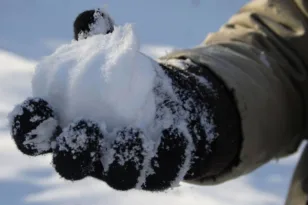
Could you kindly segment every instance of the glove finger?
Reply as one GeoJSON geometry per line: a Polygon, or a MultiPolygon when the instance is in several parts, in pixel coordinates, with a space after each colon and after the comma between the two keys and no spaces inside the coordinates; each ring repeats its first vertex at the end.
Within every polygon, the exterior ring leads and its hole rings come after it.
{"type": "Polygon", "coordinates": [[[13,111],[9,115],[11,123],[11,134],[13,138],[18,149],[23,153],[28,155],[33,156],[39,155],[51,152],[51,142],[52,138],[58,134],[61,130],[56,119],[53,111],[51,107],[45,100],[38,98],[32,98],[25,101],[21,104],[16,106],[13,111]]]}
{"type": "Polygon", "coordinates": [[[156,155],[152,158],[151,162],[152,172],[147,176],[146,181],[142,187],[142,189],[150,191],[162,191],[169,188],[173,186],[173,182],[174,184],[180,176],[182,171],[185,171],[185,163],[190,154],[186,152],[189,145],[187,138],[177,129],[171,128],[163,130],[161,140],[157,150],[156,155]]]}
{"type": "Polygon", "coordinates": [[[89,175],[93,172],[94,168],[94,162],[99,161],[100,157],[100,147],[99,141],[104,137],[98,125],[88,120],[81,120],[71,124],[56,138],[56,146],[53,152],[53,164],[55,169],[59,174],[59,175],[68,180],[72,180],[73,181],[82,179],[89,175]]]}
{"type": "Polygon", "coordinates": [[[144,140],[144,136],[141,130],[132,128],[125,128],[117,133],[116,137],[112,146],[113,160],[111,164],[109,165],[107,173],[106,181],[109,186],[117,190],[128,190],[133,188],[137,185],[140,174],[143,167],[144,158],[144,150],[143,146],[144,140]]]}
{"type": "Polygon", "coordinates": [[[96,160],[93,165],[93,170],[90,172],[90,176],[96,179],[106,182],[106,173],[102,164],[101,160],[96,160]]]}

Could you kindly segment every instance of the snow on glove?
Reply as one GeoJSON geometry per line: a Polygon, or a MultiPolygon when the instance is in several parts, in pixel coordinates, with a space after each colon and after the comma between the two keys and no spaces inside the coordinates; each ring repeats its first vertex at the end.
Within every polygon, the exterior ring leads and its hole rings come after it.
{"type": "Polygon", "coordinates": [[[170,66],[160,65],[161,69],[158,75],[158,80],[155,88],[155,92],[158,106],[157,107],[155,123],[167,128],[163,129],[160,143],[155,156],[151,161],[152,173],[148,174],[146,181],[142,188],[146,190],[155,191],[160,191],[172,187],[177,186],[183,179],[187,179],[199,177],[202,173],[202,168],[211,154],[211,145],[217,136],[213,125],[211,121],[211,111],[205,102],[214,97],[215,92],[202,81],[206,80],[189,72],[170,66]],[[169,81],[169,85],[164,84],[169,81]]]}
{"type": "Polygon", "coordinates": [[[39,155],[51,152],[51,146],[52,141],[57,135],[61,130],[52,108],[45,100],[38,98],[29,98],[22,103],[16,106],[9,116],[10,119],[11,133],[17,147],[22,153],[33,156],[39,155]]]}
{"type": "Polygon", "coordinates": [[[187,164],[188,161],[186,157],[189,143],[182,133],[178,129],[172,128],[163,130],[156,150],[153,150],[152,144],[142,131],[136,128],[124,128],[116,133],[115,139],[109,151],[112,155],[111,163],[105,167],[108,171],[106,173],[106,181],[109,186],[115,189],[124,191],[130,189],[137,188],[149,191],[162,191],[171,187],[180,179],[179,177],[180,173],[187,164]]]}
{"type": "Polygon", "coordinates": [[[154,142],[154,148],[149,146],[149,140],[153,140],[153,136],[146,136],[150,132],[143,132],[137,128],[125,129],[119,132],[114,143],[112,151],[114,158],[106,175],[106,182],[115,189],[120,190],[126,190],[134,188],[139,188],[149,191],[162,191],[175,186],[184,179],[188,179],[200,177],[207,161],[211,155],[211,145],[216,138],[215,131],[210,122],[211,114],[207,108],[205,103],[208,99],[213,98],[215,93],[205,84],[201,82],[202,79],[191,73],[162,65],[156,67],[158,75],[156,80],[155,93],[157,102],[155,119],[151,125],[154,131],[152,134],[160,136],[154,142]],[[173,89],[166,89],[169,85],[173,89]]]}
{"type": "Polygon", "coordinates": [[[181,172],[185,165],[186,157],[186,151],[189,143],[182,133],[178,129],[170,128],[162,131],[162,134],[159,145],[156,152],[155,156],[151,159],[151,163],[150,165],[152,170],[146,178],[145,182],[142,186],[142,189],[150,191],[162,191],[171,187],[178,177],[180,172],[181,172]]]}
{"type": "Polygon", "coordinates": [[[155,119],[152,125],[154,133],[147,131],[143,131],[138,128],[125,128],[117,132],[112,148],[108,152],[113,153],[111,165],[104,166],[108,170],[106,174],[106,182],[113,188],[119,190],[128,190],[133,188],[137,188],[149,191],[162,191],[175,186],[184,179],[188,179],[200,177],[207,161],[211,155],[211,145],[216,138],[215,131],[210,122],[211,114],[207,108],[205,103],[208,99],[213,98],[215,93],[194,74],[176,69],[171,67],[156,66],[158,76],[156,80],[155,93],[157,102],[155,119]],[[146,135],[158,135],[155,141],[153,136],[146,135]],[[173,89],[166,89],[169,85],[173,89]],[[151,147],[151,142],[155,145],[151,147]]]}
{"type": "MultiPolygon", "coordinates": [[[[201,175],[203,170],[200,168],[205,166],[211,153],[211,146],[217,137],[217,133],[213,122],[213,118],[212,108],[209,104],[212,99],[217,97],[214,89],[210,86],[206,79],[186,70],[182,70],[174,67],[161,65],[162,68],[167,75],[172,81],[172,87],[177,97],[177,104],[166,101],[167,107],[172,110],[175,117],[175,124],[177,124],[186,132],[186,136],[192,143],[190,152],[191,158],[189,168],[185,174],[185,179],[195,178],[201,175]]],[[[161,95],[162,91],[158,89],[157,94],[161,95]]],[[[193,67],[198,68],[194,65],[193,67]]]]}
{"type": "Polygon", "coordinates": [[[138,180],[145,165],[145,159],[148,154],[150,150],[147,150],[146,143],[146,138],[141,130],[136,128],[129,128],[127,127],[116,132],[116,135],[110,150],[107,150],[113,155],[112,157],[111,164],[107,166],[106,180],[107,184],[111,187],[118,190],[128,190],[136,187],[138,180]]]}
{"type": "Polygon", "coordinates": [[[81,121],[74,122],[64,129],[62,133],[56,138],[56,146],[53,151],[53,164],[55,169],[59,174],[59,175],[68,180],[73,180],[71,181],[79,180],[91,175],[96,170],[95,166],[100,159],[101,155],[100,156],[101,142],[103,139],[103,135],[98,125],[94,123],[89,120],[79,120],[81,121]]]}
{"type": "Polygon", "coordinates": [[[100,150],[103,136],[99,127],[94,123],[88,120],[82,120],[72,123],[62,131],[62,130],[57,121],[53,110],[48,102],[40,98],[29,98],[22,103],[16,106],[10,114],[11,134],[18,149],[23,153],[31,156],[35,156],[49,153],[53,153],[53,164],[56,171],[65,179],[74,181],[82,179],[88,176],[92,176],[101,180],[104,180],[104,174],[102,164],[100,161],[100,150]]]}

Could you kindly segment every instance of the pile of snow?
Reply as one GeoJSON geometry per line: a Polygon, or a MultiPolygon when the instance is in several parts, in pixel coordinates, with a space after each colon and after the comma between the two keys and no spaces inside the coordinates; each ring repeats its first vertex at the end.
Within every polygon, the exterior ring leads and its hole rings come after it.
{"type": "Polygon", "coordinates": [[[115,28],[114,32],[106,35],[96,35],[84,40],[77,41],[73,41],[69,44],[59,47],[52,55],[45,58],[37,65],[33,78],[32,83],[33,96],[42,98],[50,103],[58,117],[60,125],[64,127],[73,121],[79,118],[91,119],[99,123],[103,123],[108,130],[129,125],[144,128],[148,126],[155,117],[155,103],[153,91],[155,76],[154,61],[138,51],[140,46],[132,25],[128,24],[115,28]]]}

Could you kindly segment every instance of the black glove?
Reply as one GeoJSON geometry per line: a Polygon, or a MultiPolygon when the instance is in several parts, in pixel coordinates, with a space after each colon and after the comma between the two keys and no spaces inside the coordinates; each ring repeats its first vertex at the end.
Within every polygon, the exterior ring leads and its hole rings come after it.
{"type": "Polygon", "coordinates": [[[53,111],[49,104],[45,101],[41,99],[36,98],[26,100],[21,104],[16,106],[10,115],[11,130],[11,134],[19,150],[23,153],[28,155],[33,156],[49,153],[52,151],[51,146],[52,139],[53,139],[61,132],[61,128],[58,125],[57,120],[53,111]]]}
{"type": "MultiPolygon", "coordinates": [[[[157,133],[159,140],[155,142],[150,142],[151,136],[146,136],[144,132],[136,127],[125,127],[116,131],[113,142],[108,142],[96,122],[84,119],[74,122],[62,130],[57,123],[57,118],[50,105],[42,99],[29,99],[15,108],[11,116],[11,132],[18,149],[23,153],[34,156],[52,152],[54,169],[65,179],[74,181],[89,176],[104,181],[111,187],[118,190],[127,190],[135,188],[151,191],[160,191],[170,188],[181,180],[203,180],[207,178],[214,178],[220,174],[228,171],[239,162],[239,155],[242,140],[240,119],[232,92],[226,88],[223,82],[207,69],[194,64],[187,64],[184,70],[162,64],[157,71],[157,79],[154,91],[156,98],[157,108],[154,123],[157,127],[157,133]],[[167,89],[163,86],[165,82],[171,82],[171,86],[167,89]]],[[[80,32],[86,33],[90,31],[89,24],[93,22],[92,18],[95,10],[84,12],[77,17],[74,25],[76,41],[80,32]]],[[[113,21],[110,28],[109,32],[113,32],[113,21]]],[[[101,13],[103,17],[109,17],[101,13]]]]}
{"type": "Polygon", "coordinates": [[[230,99],[223,96],[224,87],[218,87],[213,83],[217,90],[212,90],[205,84],[195,74],[188,70],[182,70],[161,66],[165,77],[157,76],[163,81],[171,78],[172,88],[176,93],[172,95],[161,86],[159,79],[154,91],[158,101],[156,113],[155,124],[161,123],[167,115],[169,125],[163,124],[157,131],[160,136],[159,140],[149,147],[151,137],[145,135],[142,130],[132,127],[126,127],[118,130],[111,145],[106,142],[105,137],[96,122],[81,120],[74,122],[62,130],[56,123],[46,123],[46,121],[56,122],[55,113],[45,100],[36,98],[27,100],[16,108],[12,115],[12,135],[19,150],[28,155],[37,155],[52,152],[54,169],[67,180],[79,180],[91,176],[104,181],[111,187],[118,190],[127,190],[135,188],[151,191],[161,191],[169,188],[183,179],[188,180],[194,180],[204,177],[214,177],[236,165],[241,145],[240,122],[236,117],[236,109],[229,104],[230,99]],[[34,131],[40,126],[49,131],[47,136],[43,136],[41,131],[37,136],[34,131]],[[102,163],[102,158],[109,156],[109,163],[102,163]]]}

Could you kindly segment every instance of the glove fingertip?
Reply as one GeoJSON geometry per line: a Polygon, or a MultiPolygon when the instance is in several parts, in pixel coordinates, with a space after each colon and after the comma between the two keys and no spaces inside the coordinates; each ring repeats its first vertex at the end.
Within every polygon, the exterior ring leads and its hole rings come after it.
{"type": "Polygon", "coordinates": [[[143,141],[142,137],[143,135],[141,131],[137,129],[130,128],[126,128],[121,131],[117,133],[117,136],[112,147],[115,153],[113,162],[109,166],[106,179],[107,184],[114,189],[124,191],[132,189],[136,187],[143,165],[144,158],[143,153],[144,152],[143,147],[143,141]]]}
{"type": "Polygon", "coordinates": [[[10,122],[11,130],[11,134],[14,141],[18,149],[23,153],[27,155],[34,156],[43,154],[51,152],[51,139],[54,135],[57,129],[59,129],[58,123],[54,116],[54,112],[50,106],[45,100],[38,98],[29,98],[19,105],[15,106],[14,110],[8,115],[10,122]]]}
{"type": "Polygon", "coordinates": [[[152,159],[151,164],[153,171],[150,175],[147,176],[146,181],[142,187],[142,189],[149,191],[163,191],[167,189],[172,187],[183,167],[186,160],[186,150],[188,145],[188,141],[182,133],[177,129],[170,128],[163,131],[163,135],[157,150],[156,156],[152,159]]]}
{"type": "Polygon", "coordinates": [[[79,180],[91,175],[95,167],[94,166],[95,162],[99,160],[99,141],[103,136],[98,126],[90,121],[82,120],[68,126],[56,139],[56,146],[53,152],[53,165],[55,169],[59,174],[59,175],[68,180],[74,181],[79,180]]]}

